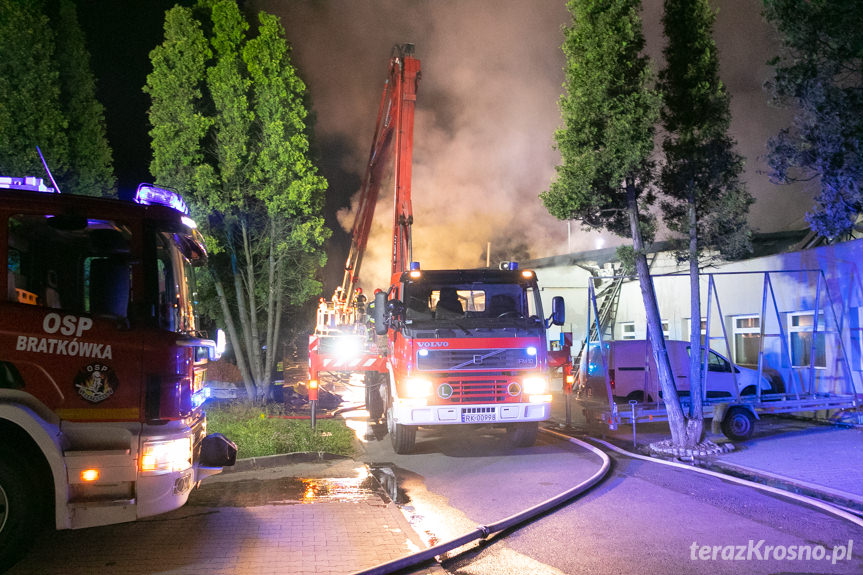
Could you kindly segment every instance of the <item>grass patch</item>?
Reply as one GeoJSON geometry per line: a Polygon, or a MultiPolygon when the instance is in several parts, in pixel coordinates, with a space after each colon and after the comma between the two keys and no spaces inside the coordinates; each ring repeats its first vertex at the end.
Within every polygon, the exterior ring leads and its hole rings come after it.
{"type": "Polygon", "coordinates": [[[319,451],[348,456],[353,456],[354,432],[340,419],[318,419],[316,423],[317,430],[313,433],[309,420],[292,420],[267,417],[282,414],[281,405],[274,404],[269,406],[253,405],[242,402],[209,402],[206,407],[208,433],[222,433],[238,446],[238,458],[246,458],[297,452],[315,452],[319,451]]]}

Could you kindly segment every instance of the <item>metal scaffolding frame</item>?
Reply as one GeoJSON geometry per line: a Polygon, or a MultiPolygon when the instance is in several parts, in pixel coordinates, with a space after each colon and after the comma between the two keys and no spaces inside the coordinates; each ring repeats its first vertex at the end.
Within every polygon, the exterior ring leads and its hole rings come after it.
{"type": "MultiPolygon", "coordinates": [[[[863,381],[859,387],[854,383],[863,377],[863,372],[853,370],[849,359],[848,344],[860,345],[863,340],[863,325],[844,326],[855,296],[863,309],[863,286],[856,266],[852,266],[846,294],[840,294],[838,302],[833,296],[823,269],[757,271],[717,272],[700,274],[707,277],[706,318],[704,345],[710,350],[712,341],[721,340],[725,344],[735,381],[735,396],[730,398],[707,398],[708,354],[704,354],[704,365],[702,371],[702,399],[705,419],[722,416],[732,406],[744,406],[757,419],[762,414],[849,410],[855,410],[858,422],[863,423],[863,396],[856,391],[863,388],[863,381]],[[757,374],[759,382],[765,372],[765,343],[768,338],[779,337],[781,350],[779,370],[787,370],[788,380],[783,392],[763,393],[760,385],[756,385],[756,394],[742,396],[736,381],[736,364],[722,309],[716,276],[763,276],[762,287],[757,374]],[[776,277],[784,274],[815,274],[813,317],[808,366],[795,366],[789,339],[789,330],[782,319],[792,311],[780,309],[775,288],[776,277]],[[819,338],[832,335],[838,342],[834,356],[834,370],[841,373],[845,383],[846,393],[834,393],[816,389],[816,354],[819,338]],[[711,324],[715,305],[722,335],[712,335],[711,324]],[[767,331],[768,318],[774,319],[778,332],[767,331]]],[[[641,421],[667,421],[667,413],[661,397],[652,402],[618,405],[614,400],[608,365],[607,349],[603,334],[592,280],[588,286],[588,326],[582,352],[588,354],[592,344],[599,348],[600,367],[605,377],[606,397],[599,400],[578,397],[589,421],[600,421],[615,430],[620,423],[630,424],[641,421]]],[[[674,273],[653,275],[651,281],[657,278],[689,278],[688,274],[674,273]]],[[[681,402],[686,410],[692,397],[682,397],[681,402]]],[[[632,276],[609,276],[602,279],[632,279],[632,276]]],[[[645,361],[649,362],[649,342],[645,361]]],[[[644,399],[649,398],[645,387],[644,399]]]]}

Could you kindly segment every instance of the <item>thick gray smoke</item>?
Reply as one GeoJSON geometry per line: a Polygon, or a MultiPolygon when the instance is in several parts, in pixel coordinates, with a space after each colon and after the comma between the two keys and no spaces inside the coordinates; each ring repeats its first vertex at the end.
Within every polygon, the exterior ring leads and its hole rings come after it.
{"type": "MultiPolygon", "coordinates": [[[[563,80],[562,27],[571,21],[563,0],[468,0],[360,1],[356,0],[304,1],[259,0],[248,7],[279,14],[294,49],[294,61],[308,85],[316,118],[316,131],[332,190],[346,199],[356,193],[368,154],[392,45],[413,42],[423,68],[417,104],[413,163],[414,258],[428,268],[485,266],[487,248],[491,243],[491,266],[501,259],[545,256],[597,248],[606,240],[598,234],[582,232],[574,222],[569,237],[567,224],[549,216],[538,197],[551,181],[560,156],[553,148],[553,131],[561,125],[558,104],[563,80]]],[[[748,160],[747,181],[760,202],[752,210],[752,224],[764,231],[797,227],[803,208],[777,210],[764,200],[783,196],[757,172],[767,136],[776,131],[776,114],[768,111],[760,86],[767,74],[765,63],[773,48],[759,14],[759,4],[748,0],[723,0],[717,27],[723,76],[733,95],[734,131],[748,160]]],[[[392,214],[391,191],[383,189],[362,273],[365,286],[383,286],[388,280],[392,214]]],[[[661,54],[661,0],[645,2],[645,25],[649,51],[654,58],[661,54]]],[[[353,215],[348,208],[339,215],[343,226],[349,230],[353,215]]]]}

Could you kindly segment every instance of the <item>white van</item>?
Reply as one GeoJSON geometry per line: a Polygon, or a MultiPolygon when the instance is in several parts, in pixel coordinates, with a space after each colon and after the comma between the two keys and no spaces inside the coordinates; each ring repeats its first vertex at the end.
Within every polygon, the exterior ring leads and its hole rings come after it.
{"type": "MultiPolygon", "coordinates": [[[[599,342],[592,342],[581,358],[579,374],[579,398],[602,400],[608,398],[603,363],[608,370],[613,396],[616,402],[634,400],[641,402],[654,402],[661,396],[655,363],[647,340],[618,340],[604,343],[606,350],[604,361],[599,351],[599,342]]],[[[756,395],[757,370],[733,365],[729,360],[714,350],[709,350],[708,369],[706,376],[706,398],[736,398],[735,382],[741,395],[756,395]]],[[[665,340],[677,390],[682,397],[689,396],[689,341],[665,340]]],[[[769,379],[762,375],[761,382],[761,394],[771,393],[773,389],[769,379]]]]}

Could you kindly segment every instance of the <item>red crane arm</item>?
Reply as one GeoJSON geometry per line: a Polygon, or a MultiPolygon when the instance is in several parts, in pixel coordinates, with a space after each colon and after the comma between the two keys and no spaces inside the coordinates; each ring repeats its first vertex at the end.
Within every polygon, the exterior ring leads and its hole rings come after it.
{"type": "Polygon", "coordinates": [[[374,136],[360,191],[360,195],[342,287],[342,301],[350,301],[358,276],[382,182],[389,159],[393,156],[394,202],[394,215],[392,272],[396,273],[408,269],[411,256],[411,225],[413,221],[411,201],[411,173],[413,138],[414,114],[418,82],[420,77],[420,61],[413,57],[414,49],[412,44],[395,45],[389,64],[388,76],[381,99],[374,136]]]}

